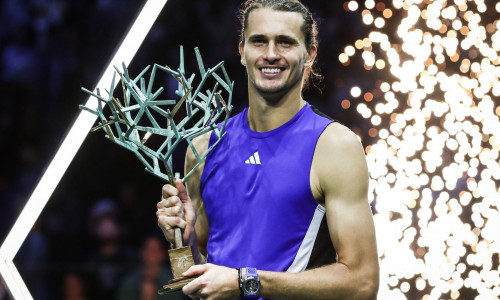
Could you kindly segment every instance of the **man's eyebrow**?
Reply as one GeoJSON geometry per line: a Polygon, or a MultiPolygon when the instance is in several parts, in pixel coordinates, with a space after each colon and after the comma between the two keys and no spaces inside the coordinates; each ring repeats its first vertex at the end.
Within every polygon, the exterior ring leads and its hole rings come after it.
{"type": "Polygon", "coordinates": [[[275,38],[278,40],[284,40],[289,42],[298,43],[298,41],[295,37],[287,35],[279,35],[275,38]]]}
{"type": "MultiPolygon", "coordinates": [[[[276,40],[284,41],[283,40],[295,43],[298,43],[298,41],[295,37],[288,35],[278,35],[276,36],[276,40]]],[[[260,40],[262,39],[267,40],[268,38],[266,35],[262,34],[254,34],[256,35],[251,35],[248,39],[251,41],[256,40],[260,40]]]]}
{"type": "Polygon", "coordinates": [[[263,39],[267,39],[265,35],[261,34],[254,34],[256,35],[252,35],[247,39],[252,40],[263,39]]]}

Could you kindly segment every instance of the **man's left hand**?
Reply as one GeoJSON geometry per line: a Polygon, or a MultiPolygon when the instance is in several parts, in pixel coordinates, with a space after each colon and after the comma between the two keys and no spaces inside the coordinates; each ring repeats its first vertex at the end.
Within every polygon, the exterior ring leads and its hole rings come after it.
{"type": "Polygon", "coordinates": [[[190,276],[199,275],[199,277],[192,281],[183,288],[183,293],[193,299],[199,299],[201,298],[209,300],[222,299],[236,299],[240,296],[238,274],[237,270],[207,263],[208,264],[196,265],[189,268],[183,275],[188,277],[190,276]]]}
{"type": "Polygon", "coordinates": [[[199,299],[201,298],[209,300],[222,299],[237,299],[240,295],[238,274],[238,270],[211,264],[205,264],[201,265],[194,265],[181,275],[189,277],[190,276],[199,275],[199,277],[187,284],[182,290],[188,296],[193,299],[199,299]]]}

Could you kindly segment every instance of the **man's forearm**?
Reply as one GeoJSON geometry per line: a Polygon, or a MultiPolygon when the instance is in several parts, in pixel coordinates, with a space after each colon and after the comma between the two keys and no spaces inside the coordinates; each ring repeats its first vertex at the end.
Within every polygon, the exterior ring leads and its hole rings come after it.
{"type": "Polygon", "coordinates": [[[365,299],[376,299],[378,288],[378,271],[365,269],[355,272],[350,270],[345,264],[337,263],[319,268],[298,273],[286,273],[263,271],[258,271],[261,284],[260,296],[265,298],[280,299],[354,299],[358,300],[365,299]]]}
{"type": "Polygon", "coordinates": [[[196,232],[193,225],[192,229],[193,228],[192,232],[190,233],[190,237],[188,243],[188,244],[191,248],[192,253],[195,264],[202,264],[206,263],[206,256],[202,254],[202,253],[198,244],[198,238],[196,232]]]}
{"type": "Polygon", "coordinates": [[[190,245],[191,247],[193,257],[195,264],[205,264],[206,262],[206,258],[201,252],[196,242],[194,245],[190,245]]]}

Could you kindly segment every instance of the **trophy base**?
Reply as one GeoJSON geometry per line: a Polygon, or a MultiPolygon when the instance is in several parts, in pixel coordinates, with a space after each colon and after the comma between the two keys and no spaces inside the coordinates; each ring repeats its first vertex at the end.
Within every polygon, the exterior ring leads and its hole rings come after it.
{"type": "Polygon", "coordinates": [[[158,291],[158,294],[161,295],[172,293],[181,290],[182,288],[183,287],[196,278],[198,277],[196,276],[192,277],[183,277],[175,279],[170,280],[167,285],[164,285],[163,288],[158,291]]]}

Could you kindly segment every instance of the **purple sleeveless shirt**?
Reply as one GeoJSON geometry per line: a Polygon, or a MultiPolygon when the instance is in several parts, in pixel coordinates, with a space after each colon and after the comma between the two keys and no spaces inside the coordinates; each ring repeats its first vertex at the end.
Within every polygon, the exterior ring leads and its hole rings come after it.
{"type": "MultiPolygon", "coordinates": [[[[326,127],[333,121],[320,113],[307,103],[290,121],[275,129],[267,132],[256,132],[250,129],[247,122],[247,109],[230,119],[226,125],[227,134],[207,157],[201,180],[200,190],[204,202],[209,223],[209,235],[207,247],[208,262],[229,267],[254,267],[261,270],[299,272],[309,268],[335,262],[336,256],[328,231],[324,215],[325,209],[314,199],[310,185],[310,173],[313,156],[318,139],[326,127]]],[[[210,139],[210,146],[214,143],[215,137],[213,133],[210,139]]]]}

